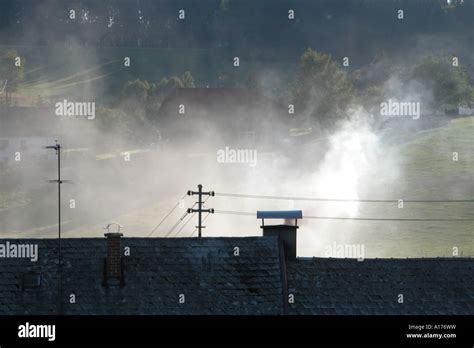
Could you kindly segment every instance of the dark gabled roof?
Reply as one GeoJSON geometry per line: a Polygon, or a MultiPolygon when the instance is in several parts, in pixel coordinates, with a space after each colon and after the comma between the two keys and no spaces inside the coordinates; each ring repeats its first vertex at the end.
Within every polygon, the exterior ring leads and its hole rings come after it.
{"type": "Polygon", "coordinates": [[[288,121],[288,112],[286,106],[266,96],[257,90],[245,88],[176,88],[165,99],[159,108],[160,120],[167,126],[190,120],[197,120],[215,122],[221,122],[227,125],[243,126],[241,122],[250,122],[250,125],[256,126],[265,121],[272,121],[279,120],[283,122],[288,121]],[[179,105],[185,105],[185,113],[180,115],[179,111],[179,105]]]}
{"type": "MultiPolygon", "coordinates": [[[[104,285],[104,265],[107,241],[103,238],[62,239],[63,266],[62,297],[64,314],[237,314],[275,315],[282,314],[375,314],[379,315],[406,314],[474,314],[474,258],[406,259],[366,259],[360,262],[354,259],[322,258],[302,258],[281,260],[278,237],[267,237],[226,238],[122,238],[122,248],[130,247],[130,256],[123,256],[124,285],[104,285]],[[179,294],[185,294],[185,304],[179,304],[179,294]],[[294,295],[294,303],[287,304],[287,295],[294,295]],[[76,304],[69,303],[70,294],[75,294],[76,304]],[[239,247],[239,256],[234,256],[234,247],[239,247]],[[403,295],[403,303],[398,303],[399,295],[403,295]]],[[[33,262],[27,259],[0,258],[0,314],[57,314],[57,251],[58,241],[54,239],[9,239],[10,243],[21,244],[38,243],[39,261],[33,262]],[[36,287],[39,274],[41,285],[36,287]]],[[[1,245],[8,240],[0,240],[1,245]]]]}
{"type": "MultiPolygon", "coordinates": [[[[282,314],[282,287],[277,238],[250,237],[246,238],[179,238],[175,239],[159,238],[122,238],[122,247],[130,247],[130,256],[123,258],[125,286],[103,286],[105,249],[107,240],[90,238],[76,239],[62,239],[64,314],[282,314]],[[75,294],[76,304],[68,304],[70,294],[75,294]],[[179,304],[179,294],[185,294],[185,304],[179,304]],[[239,247],[240,256],[234,256],[234,247],[239,247]]],[[[38,243],[39,257],[37,263],[24,259],[0,259],[0,314],[56,314],[57,276],[57,240],[45,239],[15,240],[14,243],[38,243]],[[41,273],[41,287],[34,289],[22,289],[23,275],[32,273],[41,273]]]]}
{"type": "Polygon", "coordinates": [[[289,314],[383,314],[445,315],[454,314],[474,314],[474,258],[434,259],[419,258],[413,259],[366,259],[361,262],[351,259],[300,258],[286,263],[289,292],[295,295],[295,303],[289,306],[289,314]],[[403,294],[403,304],[398,302],[399,294],[403,294]]]}
{"type": "Polygon", "coordinates": [[[236,108],[248,110],[255,109],[261,109],[265,107],[281,108],[284,113],[287,107],[266,96],[257,89],[231,87],[207,88],[197,87],[195,88],[177,88],[171,91],[162,103],[161,108],[168,111],[177,112],[179,104],[187,104],[192,107],[199,107],[211,111],[227,111],[231,108],[236,108]]]}

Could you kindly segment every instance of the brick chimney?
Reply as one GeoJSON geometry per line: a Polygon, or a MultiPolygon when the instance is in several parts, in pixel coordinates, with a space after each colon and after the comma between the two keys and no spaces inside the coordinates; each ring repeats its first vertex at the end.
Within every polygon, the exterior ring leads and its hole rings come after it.
{"type": "Polygon", "coordinates": [[[107,253],[105,263],[105,284],[110,285],[118,285],[123,282],[122,275],[122,259],[121,238],[124,234],[117,232],[110,232],[105,234],[107,246],[107,253]]]}
{"type": "Polygon", "coordinates": [[[287,259],[295,259],[297,255],[297,231],[298,226],[284,225],[268,225],[263,227],[263,236],[278,236],[279,240],[283,245],[286,260],[287,259]]]}
{"type": "Polygon", "coordinates": [[[293,211],[257,211],[257,218],[262,219],[262,223],[261,227],[263,231],[263,236],[277,236],[284,249],[285,259],[295,259],[297,256],[297,228],[298,230],[297,219],[302,219],[302,211],[298,210],[293,211]],[[276,225],[265,225],[265,219],[283,219],[285,223],[276,225]]]}

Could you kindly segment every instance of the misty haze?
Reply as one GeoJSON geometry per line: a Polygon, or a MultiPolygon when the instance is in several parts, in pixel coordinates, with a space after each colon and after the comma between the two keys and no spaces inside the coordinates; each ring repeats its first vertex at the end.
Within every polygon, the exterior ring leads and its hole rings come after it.
{"type": "Polygon", "coordinates": [[[363,245],[365,257],[474,256],[474,176],[474,38],[472,1],[416,1],[405,4],[404,13],[398,13],[398,1],[381,1],[384,6],[368,1],[295,1],[259,1],[251,6],[249,1],[99,1],[1,1],[0,10],[0,232],[2,238],[57,238],[57,182],[57,157],[54,150],[44,147],[61,144],[61,223],[62,237],[103,237],[105,225],[117,221],[126,237],[197,237],[197,214],[186,211],[196,206],[197,197],[185,194],[202,183],[204,191],[215,191],[215,196],[205,197],[204,209],[214,209],[214,214],[203,214],[203,236],[261,236],[257,210],[303,210],[303,217],[298,223],[298,256],[347,257],[334,252],[334,245],[363,245]],[[350,24],[357,19],[357,31],[350,24]]]}

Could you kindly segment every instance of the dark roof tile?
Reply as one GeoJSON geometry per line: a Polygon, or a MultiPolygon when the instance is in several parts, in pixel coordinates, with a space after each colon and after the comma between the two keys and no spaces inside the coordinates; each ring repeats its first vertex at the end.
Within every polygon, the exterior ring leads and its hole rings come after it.
{"type": "MultiPolygon", "coordinates": [[[[183,238],[175,239],[155,238],[151,239],[135,238],[122,238],[122,247],[127,246],[131,247],[131,257],[125,257],[123,262],[125,283],[124,287],[104,287],[102,283],[106,243],[105,239],[78,238],[62,240],[63,270],[62,284],[65,314],[282,314],[282,293],[278,257],[278,242],[276,238],[249,237],[245,238],[183,238]],[[233,248],[237,244],[244,252],[238,257],[233,257],[233,248]],[[70,293],[76,294],[76,304],[67,303],[70,293]],[[179,304],[179,294],[185,294],[185,304],[179,304]]],[[[47,239],[15,240],[16,243],[37,243],[39,247],[39,260],[35,263],[22,259],[0,259],[0,299],[13,298],[22,300],[8,301],[9,306],[0,301],[0,314],[36,314],[55,313],[57,300],[57,241],[47,239]],[[34,270],[41,273],[42,281],[40,288],[29,291],[21,290],[22,274],[34,270]]]]}
{"type": "MultiPolygon", "coordinates": [[[[250,237],[246,238],[122,238],[122,246],[131,247],[131,255],[123,260],[125,286],[107,287],[102,284],[107,241],[103,238],[84,238],[66,239],[62,240],[63,262],[63,276],[62,280],[64,314],[283,314],[283,301],[278,241],[276,237],[250,237]],[[70,293],[76,294],[76,304],[67,303],[70,293]],[[240,246],[240,257],[233,256],[233,246],[240,246]],[[185,294],[185,304],[179,304],[179,294],[185,294]]],[[[474,314],[474,260],[469,258],[435,259],[367,259],[362,262],[351,259],[298,258],[286,261],[288,292],[295,295],[295,303],[289,305],[289,314],[474,314]],[[404,304],[397,303],[399,293],[404,295],[404,304]]],[[[57,240],[45,239],[15,240],[16,243],[39,243],[39,258],[36,263],[26,259],[0,259],[0,314],[55,314],[57,299],[57,240]],[[41,287],[34,289],[24,289],[23,274],[37,272],[41,274],[41,287]]]]}
{"type": "Polygon", "coordinates": [[[362,262],[352,259],[299,258],[299,259],[287,262],[288,284],[290,292],[294,292],[296,297],[295,304],[290,307],[290,314],[445,314],[473,314],[472,303],[472,294],[474,294],[474,259],[468,258],[446,259],[367,259],[362,262]],[[398,294],[403,294],[404,303],[398,303],[398,294]]]}

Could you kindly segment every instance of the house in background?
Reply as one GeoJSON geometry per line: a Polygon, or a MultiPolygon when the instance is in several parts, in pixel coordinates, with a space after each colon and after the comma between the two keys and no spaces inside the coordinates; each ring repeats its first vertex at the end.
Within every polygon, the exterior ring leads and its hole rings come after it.
{"type": "Polygon", "coordinates": [[[198,144],[201,139],[203,143],[214,144],[219,148],[223,146],[249,147],[264,143],[269,144],[289,135],[291,116],[288,112],[288,107],[266,96],[257,90],[240,88],[179,88],[172,91],[163,102],[158,112],[159,125],[162,130],[163,139],[177,144],[190,140],[198,144]]]}
{"type": "Polygon", "coordinates": [[[458,115],[463,116],[474,116],[474,107],[464,107],[460,106],[462,107],[458,107],[458,115]]]}

